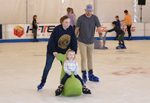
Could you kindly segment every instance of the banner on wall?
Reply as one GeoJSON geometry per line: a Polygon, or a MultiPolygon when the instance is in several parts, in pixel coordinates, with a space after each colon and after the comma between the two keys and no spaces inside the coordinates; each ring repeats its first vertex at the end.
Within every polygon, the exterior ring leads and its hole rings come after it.
{"type": "MultiPolygon", "coordinates": [[[[9,25],[5,25],[4,28],[3,39],[29,39],[33,38],[32,30],[32,26],[29,24],[11,24],[9,25]]],[[[37,38],[49,38],[53,30],[57,24],[40,24],[39,23],[38,28],[37,38]]]]}
{"type": "MultiPolygon", "coordinates": [[[[9,25],[4,25],[3,28],[3,39],[32,39],[33,37],[32,30],[32,26],[29,24],[11,24],[9,25]]],[[[145,27],[146,29],[146,34],[150,34],[150,24],[138,23],[134,23],[132,26],[132,34],[133,38],[135,35],[136,37],[139,36],[139,37],[142,36],[146,36],[144,35],[145,33],[145,27]]],[[[52,32],[56,25],[59,25],[57,24],[39,24],[38,27],[38,31],[37,38],[49,38],[52,32]]],[[[101,28],[104,34],[105,30],[108,30],[112,28],[112,27],[111,23],[103,23],[101,28]]],[[[107,34],[107,37],[115,37],[116,33],[114,32],[112,32],[107,34]]],[[[126,33],[126,36],[128,36],[128,35],[126,27],[123,27],[123,29],[126,33]]],[[[98,32],[97,34],[96,32],[95,37],[99,37],[98,32]]]]}

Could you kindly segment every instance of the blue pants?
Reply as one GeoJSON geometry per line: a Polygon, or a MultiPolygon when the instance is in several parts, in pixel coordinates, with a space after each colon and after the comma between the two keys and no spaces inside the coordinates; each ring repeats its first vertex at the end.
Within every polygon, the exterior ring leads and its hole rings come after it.
{"type": "Polygon", "coordinates": [[[56,57],[52,54],[47,53],[46,58],[46,62],[45,67],[43,73],[41,82],[44,83],[45,83],[49,72],[51,68],[53,62],[55,58],[56,57]]]}

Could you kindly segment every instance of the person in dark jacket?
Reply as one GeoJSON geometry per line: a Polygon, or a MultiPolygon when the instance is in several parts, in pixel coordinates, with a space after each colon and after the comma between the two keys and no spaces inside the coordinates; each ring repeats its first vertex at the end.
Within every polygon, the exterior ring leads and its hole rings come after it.
{"type": "Polygon", "coordinates": [[[48,42],[47,49],[46,64],[44,69],[42,78],[41,82],[38,86],[37,89],[40,90],[42,89],[46,82],[46,81],[49,71],[50,70],[54,60],[55,56],[59,53],[66,54],[67,50],[71,49],[71,50],[75,51],[76,54],[77,52],[77,40],[75,35],[74,30],[72,26],[70,26],[70,18],[67,16],[63,16],[60,20],[60,22],[61,24],[55,27],[48,42]]]}
{"type": "Polygon", "coordinates": [[[32,31],[34,39],[34,41],[38,41],[37,38],[37,32],[38,26],[37,19],[37,15],[35,15],[33,16],[32,27],[32,31]]]}
{"type": "MultiPolygon", "coordinates": [[[[116,26],[120,28],[121,28],[121,23],[119,17],[120,16],[115,16],[116,22],[116,26]]],[[[116,39],[117,41],[118,36],[116,33],[115,41],[116,39]]]]}
{"type": "Polygon", "coordinates": [[[117,40],[119,41],[119,46],[116,47],[116,49],[126,49],[126,47],[124,41],[124,37],[125,33],[121,28],[117,26],[117,22],[115,20],[113,23],[112,21],[113,28],[109,30],[105,31],[107,32],[111,32],[115,31],[118,36],[117,40]]]}

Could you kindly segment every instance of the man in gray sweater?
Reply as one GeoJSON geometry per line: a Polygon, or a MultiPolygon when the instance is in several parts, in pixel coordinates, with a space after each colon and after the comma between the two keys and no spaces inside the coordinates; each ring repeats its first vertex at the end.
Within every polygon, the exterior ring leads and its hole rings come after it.
{"type": "Polygon", "coordinates": [[[101,25],[97,16],[92,13],[93,12],[93,8],[91,4],[87,5],[85,10],[85,14],[82,15],[78,18],[75,32],[78,37],[78,38],[79,47],[81,56],[81,61],[82,77],[84,82],[88,81],[87,80],[87,72],[86,72],[88,68],[88,76],[89,80],[95,82],[99,82],[99,78],[93,74],[93,59],[92,54],[93,56],[94,42],[94,37],[96,27],[97,29],[97,30],[100,34],[101,30],[101,28],[100,30],[101,25]],[[87,63],[87,68],[86,66],[87,63]]]}

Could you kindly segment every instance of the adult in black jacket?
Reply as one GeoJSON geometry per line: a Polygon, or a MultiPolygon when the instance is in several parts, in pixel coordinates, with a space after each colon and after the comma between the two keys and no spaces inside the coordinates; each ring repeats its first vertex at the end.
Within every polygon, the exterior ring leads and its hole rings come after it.
{"type": "Polygon", "coordinates": [[[38,27],[37,23],[38,25],[37,20],[37,15],[35,15],[33,16],[32,27],[32,31],[34,39],[34,41],[37,41],[37,31],[38,27]]]}
{"type": "Polygon", "coordinates": [[[77,40],[75,35],[74,30],[72,26],[70,26],[70,18],[67,16],[63,16],[60,20],[61,24],[55,27],[55,29],[54,29],[48,42],[47,48],[47,52],[46,63],[43,73],[42,79],[40,84],[39,84],[37,88],[38,88],[38,90],[42,89],[46,82],[46,81],[49,71],[50,70],[55,57],[58,54],[56,53],[60,53],[65,54],[66,53],[68,49],[70,49],[76,52],[77,54],[77,40]]]}

